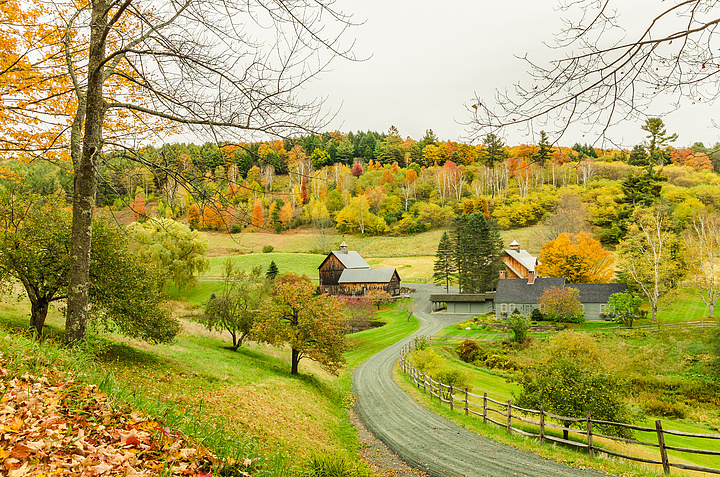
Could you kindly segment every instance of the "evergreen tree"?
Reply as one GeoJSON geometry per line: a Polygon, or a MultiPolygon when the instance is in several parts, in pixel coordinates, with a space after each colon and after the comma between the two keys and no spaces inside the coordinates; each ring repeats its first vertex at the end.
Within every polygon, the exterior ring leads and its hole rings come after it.
{"type": "Polygon", "coordinates": [[[552,157],[553,151],[552,145],[549,142],[548,136],[544,131],[540,131],[540,140],[538,144],[539,148],[538,152],[533,157],[540,166],[544,166],[546,161],[552,157]]]}
{"type": "Polygon", "coordinates": [[[455,246],[455,261],[457,268],[460,293],[482,293],[494,289],[499,278],[499,272],[502,268],[502,255],[503,245],[496,223],[488,220],[483,213],[477,212],[466,216],[456,216],[452,223],[455,246]]]}
{"type": "Polygon", "coordinates": [[[650,162],[648,168],[649,174],[652,174],[652,169],[653,165],[663,165],[669,161],[670,153],[666,149],[670,142],[674,142],[678,138],[677,134],[668,135],[664,124],[661,118],[648,118],[645,123],[641,128],[648,133],[646,146],[650,157],[650,162]]]}
{"type": "Polygon", "coordinates": [[[508,156],[502,139],[495,134],[489,133],[483,139],[484,152],[480,159],[489,167],[493,167],[496,162],[501,162],[508,156]]]}
{"type": "Polygon", "coordinates": [[[636,145],[629,154],[628,163],[630,165],[643,167],[645,166],[649,166],[650,160],[644,146],[640,145],[636,145]]]}
{"type": "Polygon", "coordinates": [[[269,265],[266,274],[267,279],[271,281],[274,281],[276,277],[279,273],[279,270],[277,266],[274,261],[275,260],[272,260],[269,265]]]}
{"type": "Polygon", "coordinates": [[[455,259],[452,243],[447,232],[444,232],[439,242],[436,254],[436,259],[434,265],[434,270],[433,279],[436,284],[442,284],[444,281],[446,285],[446,292],[449,293],[449,283],[451,278],[456,270],[455,259]]]}

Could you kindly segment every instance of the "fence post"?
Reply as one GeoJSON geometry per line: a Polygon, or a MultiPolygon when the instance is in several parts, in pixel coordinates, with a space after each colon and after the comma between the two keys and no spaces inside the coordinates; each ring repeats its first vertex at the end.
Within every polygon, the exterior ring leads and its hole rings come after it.
{"type": "Polygon", "coordinates": [[[449,392],[449,398],[450,410],[453,410],[454,408],[454,404],[453,399],[454,401],[453,392],[453,385],[454,384],[450,383],[449,392]]]}
{"type": "Polygon", "coordinates": [[[427,389],[426,383],[427,381],[427,373],[423,373],[423,393],[426,393],[427,389]]]}
{"type": "Polygon", "coordinates": [[[510,435],[511,431],[512,407],[511,400],[508,400],[507,405],[507,433],[510,435]]]}
{"type": "Polygon", "coordinates": [[[663,468],[665,474],[670,474],[670,468],[664,438],[664,434],[662,429],[661,420],[656,420],[655,422],[661,456],[661,460],[663,468]]]}
{"type": "Polygon", "coordinates": [[[464,410],[466,417],[468,414],[468,389],[469,388],[465,387],[465,397],[464,406],[464,410]]]}
{"type": "Polygon", "coordinates": [[[592,429],[592,422],[590,412],[587,415],[587,433],[588,455],[591,460],[594,458],[593,440],[592,429]]]}
{"type": "Polygon", "coordinates": [[[441,406],[442,403],[442,382],[440,378],[438,380],[438,401],[441,406]]]}
{"type": "Polygon", "coordinates": [[[544,437],[545,417],[544,406],[540,406],[540,428],[539,432],[540,444],[542,445],[544,444],[545,436],[544,437]]]}
{"type": "Polygon", "coordinates": [[[487,420],[487,395],[486,391],[483,395],[483,424],[486,424],[487,420]]]}

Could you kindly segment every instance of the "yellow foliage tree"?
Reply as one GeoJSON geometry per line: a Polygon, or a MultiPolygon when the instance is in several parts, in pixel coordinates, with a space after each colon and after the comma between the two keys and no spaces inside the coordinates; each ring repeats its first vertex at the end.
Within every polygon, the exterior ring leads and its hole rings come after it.
{"type": "Polygon", "coordinates": [[[608,282],[612,279],[614,272],[613,266],[614,260],[609,252],[603,249],[601,244],[586,233],[582,232],[576,235],[561,233],[558,238],[545,244],[542,249],[540,257],[542,264],[538,267],[538,271],[542,276],[565,277],[570,283],[601,283],[608,282]]]}

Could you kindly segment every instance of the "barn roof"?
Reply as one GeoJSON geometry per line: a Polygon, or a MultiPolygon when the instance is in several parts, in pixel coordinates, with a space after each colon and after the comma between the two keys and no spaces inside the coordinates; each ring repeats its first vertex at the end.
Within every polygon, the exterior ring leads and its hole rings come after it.
{"type": "Polygon", "coordinates": [[[526,250],[521,250],[505,249],[506,254],[513,258],[526,268],[529,271],[534,271],[537,260],[534,256],[530,255],[526,250]]]}
{"type": "Polygon", "coordinates": [[[396,273],[396,269],[392,268],[382,269],[361,269],[357,268],[353,269],[348,269],[344,269],[338,281],[339,284],[352,283],[389,283],[396,273]]]}
{"type": "Polygon", "coordinates": [[[355,251],[347,251],[346,253],[341,251],[332,251],[331,253],[339,260],[346,269],[370,269],[370,265],[355,251]]]}
{"type": "Polygon", "coordinates": [[[610,296],[615,293],[621,293],[626,291],[627,285],[623,283],[590,283],[586,284],[567,284],[566,287],[574,288],[579,290],[579,299],[581,303],[607,303],[610,296]]]}

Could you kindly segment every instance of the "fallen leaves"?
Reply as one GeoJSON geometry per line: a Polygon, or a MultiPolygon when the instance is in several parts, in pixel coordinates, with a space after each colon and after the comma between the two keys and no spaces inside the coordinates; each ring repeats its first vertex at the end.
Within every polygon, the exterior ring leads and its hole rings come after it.
{"type": "Polygon", "coordinates": [[[195,444],[187,437],[152,418],[133,411],[126,406],[119,409],[112,406],[96,386],[81,384],[74,380],[61,380],[50,371],[41,376],[26,374],[21,377],[13,377],[5,367],[0,354],[0,473],[13,477],[48,475],[99,476],[124,475],[138,477],[157,475],[194,476],[198,475],[211,476],[218,459],[204,447],[195,444]]]}

